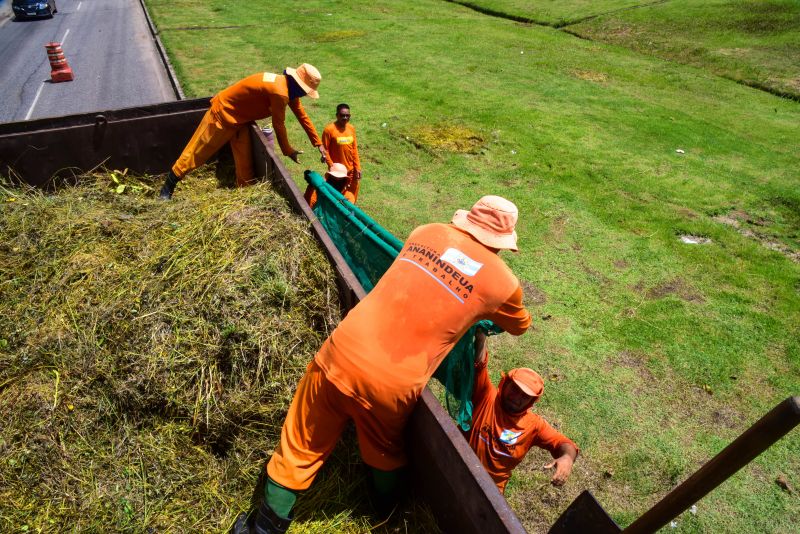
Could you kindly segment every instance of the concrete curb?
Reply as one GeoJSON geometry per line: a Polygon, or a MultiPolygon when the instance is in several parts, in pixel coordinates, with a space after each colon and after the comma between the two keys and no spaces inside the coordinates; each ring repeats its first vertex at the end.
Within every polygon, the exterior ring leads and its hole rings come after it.
{"type": "Polygon", "coordinates": [[[144,0],[139,0],[149,28],[160,57],[165,68],[171,85],[176,96],[176,100],[184,100],[185,96],[183,92],[174,70],[170,62],[164,46],[159,37],[158,32],[150,16],[144,0]]]}

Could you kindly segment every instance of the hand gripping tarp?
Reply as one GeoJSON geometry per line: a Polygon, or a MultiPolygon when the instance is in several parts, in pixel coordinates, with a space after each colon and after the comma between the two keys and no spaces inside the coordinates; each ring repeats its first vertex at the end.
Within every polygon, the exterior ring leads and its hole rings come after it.
{"type": "MultiPolygon", "coordinates": [[[[361,284],[366,292],[370,291],[401,251],[403,243],[379,225],[363,211],[348,201],[316,172],[306,170],[305,180],[317,190],[317,201],[313,211],[361,284]]],[[[472,395],[474,379],[474,341],[476,328],[481,328],[492,335],[503,331],[490,321],[481,321],[469,329],[439,366],[434,375],[446,388],[445,402],[447,409],[462,430],[469,430],[472,417],[472,395]]]]}

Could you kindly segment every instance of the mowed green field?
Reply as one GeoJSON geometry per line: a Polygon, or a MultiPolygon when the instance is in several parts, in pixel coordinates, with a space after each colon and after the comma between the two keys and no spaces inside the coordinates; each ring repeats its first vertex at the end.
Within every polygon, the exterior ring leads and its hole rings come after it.
{"type": "Polygon", "coordinates": [[[464,4],[502,16],[532,20],[539,24],[552,25],[584,38],[623,46],[638,52],[697,67],[748,85],[800,100],[800,4],[795,0],[664,0],[634,2],[621,0],[588,1],[584,0],[553,1],[493,0],[475,0],[464,4]]]}
{"type": "MultiPolygon", "coordinates": [[[[364,165],[359,205],[402,239],[416,224],[446,220],[484,194],[504,194],[520,207],[520,253],[503,255],[525,286],[536,327],[521,337],[501,336],[493,341],[493,373],[524,364],[540,371],[546,379],[546,394],[537,409],[581,445],[582,455],[566,488],[554,489],[540,468],[545,457],[533,452],[512,478],[506,496],[531,532],[543,532],[582,489],[590,489],[620,525],[627,525],[778,402],[800,392],[800,105],[695,68],[612,45],[580,39],[559,30],[498,19],[448,2],[425,0],[413,3],[312,1],[296,3],[151,0],[147,2],[188,96],[210,95],[246,75],[311,62],[322,71],[321,99],[303,102],[320,131],[341,101],[350,103],[364,165]],[[686,234],[705,239],[704,245],[681,242],[686,234]]],[[[800,521],[800,431],[796,430],[677,520],[677,532],[794,532],[800,521]],[[784,490],[774,481],[783,476],[795,493],[784,490]]],[[[305,167],[322,170],[300,127],[289,118],[289,138],[307,150],[301,166],[285,160],[298,181],[305,167]]]]}
{"type": "Polygon", "coordinates": [[[502,14],[537,22],[535,23],[556,26],[562,26],[582,20],[611,12],[638,8],[639,6],[660,3],[661,0],[527,0],[448,0],[453,2],[495,14],[502,14]]]}

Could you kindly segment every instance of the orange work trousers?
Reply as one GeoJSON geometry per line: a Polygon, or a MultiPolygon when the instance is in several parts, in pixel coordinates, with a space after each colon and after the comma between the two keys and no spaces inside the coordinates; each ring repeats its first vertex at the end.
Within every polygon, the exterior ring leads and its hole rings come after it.
{"type": "Polygon", "coordinates": [[[357,200],[360,186],[360,179],[358,180],[352,177],[350,177],[349,181],[343,191],[343,195],[350,201],[355,204],[357,200]],[[352,196],[352,200],[349,196],[348,195],[352,196]]]}
{"type": "MultiPolygon", "coordinates": [[[[317,201],[317,192],[314,187],[309,185],[304,193],[304,197],[308,203],[313,209],[317,201]]],[[[353,194],[343,189],[342,193],[345,198],[352,203],[355,203],[355,198],[353,194]]]]}
{"type": "Polygon", "coordinates": [[[343,393],[327,379],[323,370],[312,360],[299,384],[282,429],[280,442],[267,467],[268,476],[282,486],[295,491],[305,490],[311,485],[317,473],[334,448],[348,421],[352,419],[355,424],[360,452],[365,464],[385,472],[397,469],[407,464],[403,441],[403,431],[413,406],[389,402],[384,405],[374,404],[369,409],[356,399],[343,393]]]}
{"type": "Polygon", "coordinates": [[[182,153],[172,168],[173,173],[179,178],[183,178],[188,173],[207,162],[226,143],[230,143],[234,159],[237,186],[242,187],[253,183],[252,146],[249,130],[249,124],[234,126],[225,125],[217,119],[213,112],[209,109],[204,116],[182,153]]]}

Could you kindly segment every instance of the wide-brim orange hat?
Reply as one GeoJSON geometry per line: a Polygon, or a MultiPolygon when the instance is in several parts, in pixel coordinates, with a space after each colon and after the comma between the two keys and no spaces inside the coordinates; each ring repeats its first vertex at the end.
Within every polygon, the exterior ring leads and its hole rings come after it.
{"type": "Polygon", "coordinates": [[[510,370],[507,376],[526,394],[537,399],[543,394],[544,384],[542,377],[536,372],[528,368],[518,368],[510,370]]]}
{"type": "Polygon", "coordinates": [[[452,223],[468,233],[483,244],[491,248],[517,251],[517,235],[515,231],[515,227],[518,217],[518,209],[512,202],[502,197],[491,195],[487,195],[478,200],[469,211],[459,210],[453,215],[452,223]]]}
{"type": "Polygon", "coordinates": [[[295,69],[296,68],[287,67],[285,72],[289,75],[301,86],[308,96],[315,99],[319,98],[319,94],[317,90],[321,81],[321,75],[317,69],[312,65],[304,63],[295,69]]]}
{"type": "Polygon", "coordinates": [[[340,163],[333,163],[330,167],[327,173],[336,178],[340,178],[340,179],[348,177],[348,172],[347,168],[344,164],[340,163]]]}

